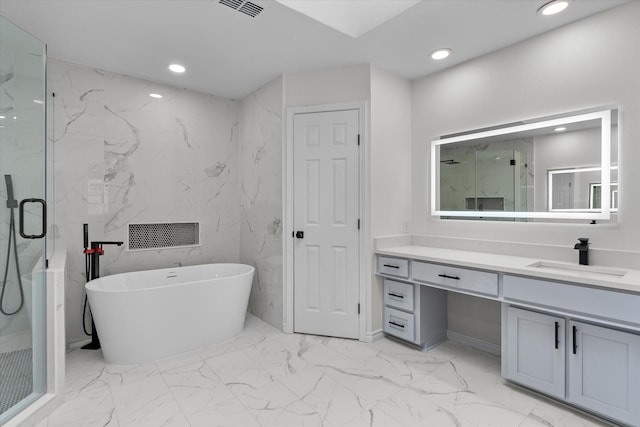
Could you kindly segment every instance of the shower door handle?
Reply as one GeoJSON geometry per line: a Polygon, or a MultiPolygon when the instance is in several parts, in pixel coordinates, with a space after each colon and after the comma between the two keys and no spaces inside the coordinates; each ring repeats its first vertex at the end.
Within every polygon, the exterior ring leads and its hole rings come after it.
{"type": "Polygon", "coordinates": [[[45,237],[46,233],[47,225],[47,212],[46,201],[42,199],[35,198],[31,198],[22,200],[19,205],[19,232],[21,236],[26,239],[39,239],[45,237]],[[27,203],[40,203],[42,206],[42,230],[40,234],[36,235],[29,235],[25,234],[24,229],[24,205],[27,203]]]}

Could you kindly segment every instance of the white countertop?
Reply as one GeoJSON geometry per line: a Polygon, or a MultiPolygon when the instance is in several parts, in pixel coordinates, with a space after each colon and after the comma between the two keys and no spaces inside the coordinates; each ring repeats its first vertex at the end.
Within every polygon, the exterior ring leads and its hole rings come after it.
{"type": "Polygon", "coordinates": [[[376,250],[376,254],[459,266],[527,276],[538,278],[569,282],[636,293],[640,293],[640,270],[635,270],[623,268],[611,268],[604,266],[593,265],[586,266],[550,260],[457,250],[446,249],[422,246],[401,246],[376,250]],[[539,262],[544,262],[554,265],[550,267],[538,267],[532,266],[539,262]],[[614,273],[623,275],[604,274],[604,272],[614,273]]]}

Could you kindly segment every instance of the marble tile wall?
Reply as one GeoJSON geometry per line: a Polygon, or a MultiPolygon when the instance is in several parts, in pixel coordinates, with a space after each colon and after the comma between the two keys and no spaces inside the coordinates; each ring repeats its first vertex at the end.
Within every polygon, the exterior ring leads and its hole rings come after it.
{"type": "Polygon", "coordinates": [[[249,311],[271,325],[281,330],[283,326],[283,306],[282,191],[282,142],[283,80],[279,77],[241,100],[240,109],[240,125],[239,168],[241,221],[240,228],[240,256],[241,262],[254,265],[256,269],[249,305],[249,311]]]}
{"type": "Polygon", "coordinates": [[[114,73],[49,59],[48,68],[49,90],[54,93],[53,133],[55,181],[56,247],[67,247],[70,282],[66,284],[67,343],[85,339],[81,322],[85,283],[82,224],[89,223],[90,240],[108,240],[127,241],[127,223],[200,221],[201,245],[197,247],[138,251],[128,251],[125,247],[107,246],[101,261],[101,275],[132,271],[213,262],[237,262],[239,258],[240,208],[238,185],[239,102],[150,82],[114,73]],[[151,92],[163,94],[162,100],[149,97],[151,92]]]}

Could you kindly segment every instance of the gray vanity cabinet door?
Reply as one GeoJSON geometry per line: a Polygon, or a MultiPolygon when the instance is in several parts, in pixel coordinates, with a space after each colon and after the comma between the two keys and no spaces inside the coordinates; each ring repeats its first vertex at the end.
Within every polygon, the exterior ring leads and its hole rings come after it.
{"type": "Polygon", "coordinates": [[[632,425],[640,425],[640,336],[629,333],[570,320],[568,331],[570,335],[568,341],[569,365],[569,387],[568,400],[583,407],[632,425]]]}
{"type": "Polygon", "coordinates": [[[565,395],[565,319],[530,311],[520,309],[510,306],[507,310],[507,378],[548,395],[564,399],[565,395]]]}

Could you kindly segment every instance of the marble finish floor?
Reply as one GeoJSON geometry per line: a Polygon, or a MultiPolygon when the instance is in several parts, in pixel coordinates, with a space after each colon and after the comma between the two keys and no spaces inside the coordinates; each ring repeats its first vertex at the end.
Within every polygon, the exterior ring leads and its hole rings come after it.
{"type": "Polygon", "coordinates": [[[77,426],[184,426],[299,427],[314,426],[339,427],[378,426],[382,427],[441,426],[597,426],[606,425],[599,420],[504,383],[500,376],[500,358],[451,342],[446,342],[430,352],[421,352],[385,338],[372,343],[296,334],[284,334],[249,314],[243,333],[230,342],[151,363],[133,366],[121,366],[105,364],[99,351],[73,350],[67,354],[66,402],[38,427],[77,426]]]}

